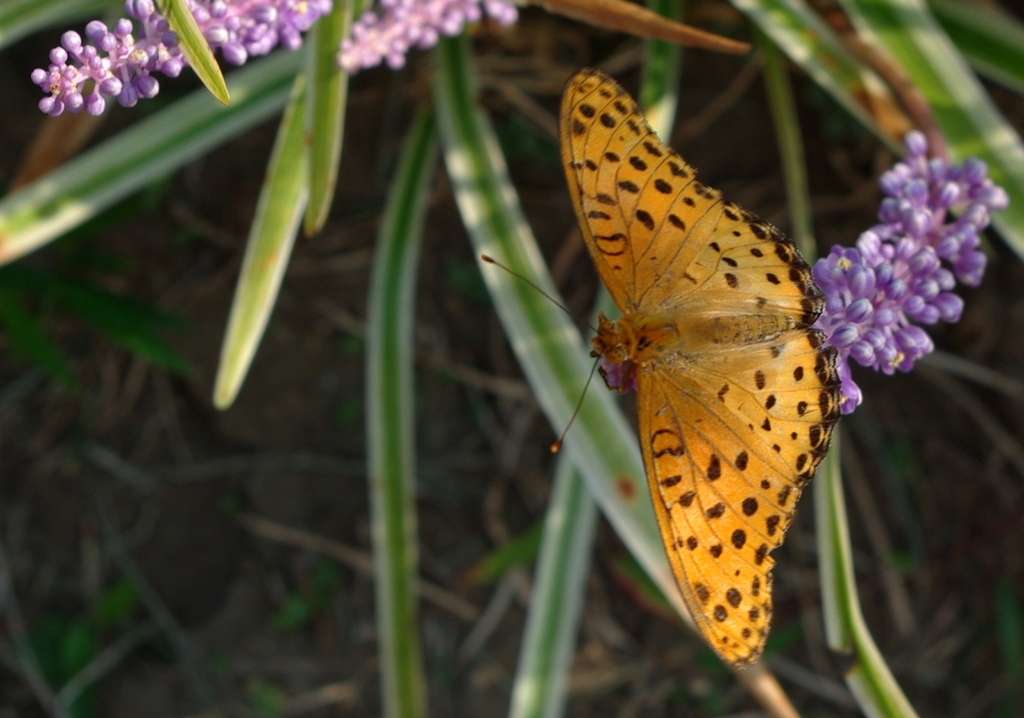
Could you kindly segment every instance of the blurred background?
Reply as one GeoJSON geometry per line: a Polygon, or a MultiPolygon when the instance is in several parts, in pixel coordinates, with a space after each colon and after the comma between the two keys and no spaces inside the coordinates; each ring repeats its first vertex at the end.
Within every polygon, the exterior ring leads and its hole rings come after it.
{"type": "MultiPolygon", "coordinates": [[[[416,51],[402,70],[372,69],[351,79],[340,173],[330,216],[319,235],[297,241],[265,336],[235,404],[221,412],[211,402],[221,346],[249,231],[279,120],[275,117],[119,201],[44,248],[0,269],[0,718],[59,715],[41,705],[39,681],[70,700],[68,716],[381,715],[380,672],[367,492],[364,373],[370,268],[384,204],[415,109],[431,93],[431,58],[416,51]],[[37,666],[25,670],[26,647],[37,666]]],[[[856,583],[868,626],[895,677],[920,716],[1024,716],[1024,553],[1023,450],[1024,268],[994,232],[984,241],[990,268],[981,287],[967,291],[963,321],[930,331],[943,356],[908,375],[880,376],[855,368],[866,402],[844,421],[844,468],[856,583]]],[[[442,165],[428,194],[415,296],[415,494],[420,577],[435,593],[419,603],[419,629],[431,716],[507,715],[554,462],[547,447],[554,438],[498,321],[442,165]]],[[[580,66],[600,66],[636,92],[643,41],[529,8],[507,29],[486,23],[472,29],[480,100],[493,122],[515,186],[558,289],[576,316],[588,316],[598,287],[564,183],[555,132],[561,88],[580,66]]],[[[600,520],[571,667],[568,716],[755,716],[766,710],[654,595],[615,533],[600,520]]],[[[683,56],[677,120],[670,141],[707,183],[785,231],[791,229],[782,171],[759,59],[690,49],[683,56]]],[[[799,114],[818,250],[849,244],[876,220],[879,174],[898,159],[801,71],[789,72],[799,114]]],[[[844,661],[828,650],[823,633],[813,516],[809,496],[776,559],[774,624],[766,661],[802,716],[851,716],[861,714],[843,681],[844,661]]],[[[27,74],[43,63],[62,27],[25,36],[0,52],[0,180],[7,185],[24,169],[27,148],[47,124],[27,74]]],[[[202,86],[188,70],[135,110],[110,109],[95,129],[91,147],[202,86]]],[[[749,21],[724,1],[687,2],[686,22],[730,37],[750,38],[749,21]]],[[[1024,128],[1024,102],[1016,92],[988,83],[990,95],[1013,128],[1024,128]]]]}

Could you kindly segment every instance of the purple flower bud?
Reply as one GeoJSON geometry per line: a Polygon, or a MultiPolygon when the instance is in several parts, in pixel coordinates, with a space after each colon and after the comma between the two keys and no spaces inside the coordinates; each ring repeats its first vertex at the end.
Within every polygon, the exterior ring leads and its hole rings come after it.
{"type": "Polygon", "coordinates": [[[978,200],[984,203],[990,211],[1001,211],[1007,208],[1009,204],[1009,197],[1004,188],[994,185],[987,187],[979,193],[978,200]]]}
{"type": "Polygon", "coordinates": [[[827,295],[825,303],[826,304],[824,314],[833,317],[841,315],[845,308],[845,303],[843,297],[836,295],[827,295]]]}
{"type": "Polygon", "coordinates": [[[84,106],[84,99],[82,95],[75,91],[65,94],[65,105],[68,110],[74,113],[79,111],[84,106]]]}
{"type": "Polygon", "coordinates": [[[244,64],[247,60],[248,54],[245,49],[240,43],[234,42],[227,42],[220,49],[225,61],[236,66],[244,64]]]}
{"type": "Polygon", "coordinates": [[[948,292],[955,288],[956,282],[954,275],[950,270],[941,267],[933,273],[932,278],[937,284],[940,290],[948,292]]]}
{"type": "Polygon", "coordinates": [[[948,323],[954,323],[959,321],[962,315],[964,304],[963,299],[957,295],[947,292],[939,295],[933,300],[933,304],[938,310],[941,316],[942,320],[948,323]]]}
{"type": "Polygon", "coordinates": [[[207,28],[204,33],[206,39],[212,47],[223,45],[229,40],[229,34],[226,28],[218,25],[214,25],[207,28]]]}
{"type": "Polygon", "coordinates": [[[898,321],[898,317],[894,309],[887,305],[881,305],[875,311],[873,319],[875,327],[886,328],[894,324],[898,321]]]}
{"type": "Polygon", "coordinates": [[[894,224],[899,222],[901,218],[900,207],[899,201],[894,198],[886,198],[881,202],[878,214],[879,220],[884,224],[894,224]]]}
{"type": "Polygon", "coordinates": [[[130,84],[125,84],[117,99],[119,103],[122,107],[131,107],[138,103],[138,94],[134,87],[130,84]]]}
{"type": "Polygon", "coordinates": [[[884,332],[875,328],[867,330],[863,335],[863,339],[870,344],[875,351],[877,351],[884,347],[887,342],[886,336],[884,332]]]}
{"type": "Polygon", "coordinates": [[[947,181],[941,185],[936,196],[936,202],[939,207],[946,208],[953,206],[959,201],[961,194],[960,186],[956,182],[947,181]]]}
{"type": "Polygon", "coordinates": [[[910,157],[924,157],[927,152],[928,146],[927,141],[924,134],[917,130],[913,130],[906,135],[904,139],[904,146],[907,153],[910,157]]]}
{"type": "Polygon", "coordinates": [[[484,12],[501,24],[508,24],[515,21],[517,13],[513,3],[503,0],[380,0],[377,11],[367,12],[353,23],[350,37],[340,43],[338,65],[351,72],[385,62],[394,69],[404,65],[406,52],[412,47],[426,48],[432,46],[441,35],[454,35],[459,33],[467,22],[475,22],[481,19],[484,12]]]}
{"type": "MultiPolygon", "coordinates": [[[[82,48],[82,42],[81,37],[77,32],[71,31],[67,31],[61,35],[61,46],[71,54],[79,52],[82,48]]],[[[63,53],[63,60],[57,60],[53,54],[58,51],[56,49],[51,52],[51,60],[56,64],[62,64],[67,61],[68,53],[63,53]]]]}
{"type": "Polygon", "coordinates": [[[959,253],[962,240],[960,235],[953,233],[940,238],[935,245],[936,254],[943,259],[951,259],[959,253]]]}
{"type": "Polygon", "coordinates": [[[931,213],[925,209],[914,209],[904,214],[903,220],[904,228],[911,237],[918,238],[924,237],[931,228],[932,224],[931,217],[931,213]]]}
{"type": "Polygon", "coordinates": [[[160,71],[170,78],[175,78],[179,76],[184,66],[185,61],[183,56],[177,56],[162,62],[160,66],[160,71]]]}
{"type": "Polygon", "coordinates": [[[874,267],[876,286],[879,290],[886,292],[894,277],[894,270],[893,265],[889,262],[883,262],[874,267]]]}
{"type": "Polygon", "coordinates": [[[920,310],[912,312],[908,310],[907,314],[916,321],[922,324],[931,325],[937,323],[941,317],[939,309],[935,306],[926,304],[921,307],[920,310]]]}
{"type": "Polygon", "coordinates": [[[923,355],[921,352],[923,348],[929,346],[931,342],[927,334],[921,328],[914,325],[907,325],[894,332],[894,337],[896,344],[902,352],[919,357],[923,355]]]}
{"type": "Polygon", "coordinates": [[[107,26],[102,22],[97,20],[93,20],[86,25],[85,31],[86,37],[94,42],[101,41],[109,32],[107,26]]]}
{"type": "Polygon", "coordinates": [[[866,341],[859,341],[850,346],[850,355],[859,365],[868,367],[874,364],[876,360],[876,354],[874,349],[871,344],[866,341]]]}
{"type": "Polygon", "coordinates": [[[980,182],[986,178],[987,174],[987,166],[984,161],[973,157],[968,157],[961,166],[961,177],[964,182],[968,184],[975,184],[980,182]]]}
{"type": "Polygon", "coordinates": [[[904,195],[911,203],[915,207],[923,207],[927,204],[929,192],[928,184],[922,179],[915,179],[906,184],[904,195]]]}
{"type": "Polygon", "coordinates": [[[832,335],[830,342],[832,345],[840,349],[847,348],[860,338],[859,332],[855,326],[851,324],[845,324],[838,328],[832,335]]]}
{"type": "Polygon", "coordinates": [[[938,282],[929,277],[920,278],[913,279],[909,286],[910,291],[913,296],[919,297],[923,301],[927,302],[933,299],[939,294],[940,290],[938,282]]]}
{"type": "Polygon", "coordinates": [[[913,317],[921,312],[927,304],[922,297],[915,294],[911,294],[905,298],[901,304],[903,311],[912,316],[913,317]]]}
{"type": "Polygon", "coordinates": [[[64,107],[63,103],[55,97],[44,97],[38,104],[39,109],[46,114],[55,117],[63,113],[64,107]]]}
{"type": "Polygon", "coordinates": [[[875,291],[876,283],[876,279],[875,272],[865,266],[860,264],[856,264],[850,269],[848,278],[850,291],[855,298],[862,298],[870,296],[875,291]]]}
{"type": "Polygon", "coordinates": [[[989,222],[989,217],[987,209],[983,204],[977,203],[973,203],[964,211],[959,220],[960,225],[969,225],[975,228],[981,228],[987,226],[989,222]]]}
{"type": "Polygon", "coordinates": [[[91,92],[85,99],[85,109],[88,114],[92,116],[100,116],[104,111],[106,106],[106,102],[102,95],[98,92],[91,92]]]}
{"type": "Polygon", "coordinates": [[[263,24],[271,25],[277,22],[278,18],[278,12],[277,8],[270,4],[266,4],[256,8],[253,14],[253,17],[256,22],[263,24]]]}
{"type": "Polygon", "coordinates": [[[861,297],[850,303],[846,309],[846,316],[849,321],[858,324],[866,321],[871,317],[874,312],[874,308],[871,302],[866,297],[861,297]]]}
{"type": "Polygon", "coordinates": [[[126,0],[125,7],[126,12],[131,16],[139,20],[144,21],[148,20],[155,11],[155,6],[152,0],[126,0]]]}
{"type": "Polygon", "coordinates": [[[863,399],[850,374],[849,360],[889,375],[911,369],[917,360],[934,349],[933,341],[919,325],[959,321],[963,311],[963,300],[954,293],[957,281],[970,285],[980,283],[986,263],[985,255],[978,250],[980,232],[989,223],[989,212],[1006,206],[1006,192],[987,179],[984,163],[970,159],[961,167],[936,159],[926,160],[927,144],[923,135],[915,132],[904,138],[908,156],[883,175],[879,183],[886,196],[879,206],[879,223],[861,234],[854,249],[833,248],[827,257],[814,264],[813,275],[824,293],[824,310],[814,326],[827,332],[829,342],[837,349],[843,413],[850,413],[863,399]],[[958,219],[948,217],[949,208],[966,205],[958,219]]]}
{"type": "Polygon", "coordinates": [[[885,295],[890,299],[897,301],[903,298],[907,293],[907,288],[906,283],[901,277],[894,277],[885,289],[885,295]]]}
{"type": "Polygon", "coordinates": [[[900,352],[894,341],[888,341],[876,348],[876,368],[887,374],[893,374],[892,367],[900,352]]]}
{"type": "Polygon", "coordinates": [[[142,75],[134,79],[133,83],[140,98],[153,98],[159,91],[159,83],[152,75],[142,75]]]}
{"type": "Polygon", "coordinates": [[[879,180],[879,187],[884,194],[890,197],[898,196],[903,186],[903,178],[897,173],[893,171],[888,171],[883,173],[879,180]]]}
{"type": "Polygon", "coordinates": [[[982,279],[985,267],[987,263],[987,259],[983,253],[976,251],[971,251],[961,256],[954,265],[954,270],[958,279],[964,284],[968,286],[978,286],[982,279]]]}
{"type": "Polygon", "coordinates": [[[842,395],[841,406],[842,413],[847,414],[852,413],[862,402],[862,394],[860,389],[851,377],[842,382],[841,397],[842,395]]]}
{"type": "MultiPolygon", "coordinates": [[[[117,19],[112,32],[104,22],[91,21],[84,31],[89,44],[83,44],[82,37],[72,31],[64,33],[61,46],[50,51],[50,69],[33,74],[33,81],[53,99],[39,106],[49,114],[59,114],[66,109],[75,113],[85,106],[88,112],[102,112],[106,104],[100,97],[83,100],[82,91],[91,83],[104,96],[117,98],[122,106],[132,106],[140,99],[154,96],[159,90],[159,83],[153,75],[156,71],[173,78],[180,74],[186,62],[177,37],[164,17],[157,12],[152,0],[125,0],[125,12],[140,23],[137,39],[133,35],[133,21],[125,18],[117,19]]],[[[301,34],[333,6],[331,0],[184,0],[208,42],[215,47],[222,46],[226,62],[242,65],[250,56],[266,54],[279,44],[293,50],[301,46],[301,34]]],[[[419,0],[392,0],[399,3],[419,5],[419,0]]],[[[466,2],[472,0],[444,0],[448,2],[466,2]]]]}
{"type": "Polygon", "coordinates": [[[937,182],[942,181],[945,177],[948,169],[947,164],[943,159],[935,157],[929,160],[928,163],[928,171],[929,179],[933,182],[937,182]]]}
{"type": "Polygon", "coordinates": [[[915,252],[910,258],[908,263],[908,267],[911,273],[915,275],[921,275],[930,273],[939,266],[939,260],[932,247],[924,247],[915,252]]]}

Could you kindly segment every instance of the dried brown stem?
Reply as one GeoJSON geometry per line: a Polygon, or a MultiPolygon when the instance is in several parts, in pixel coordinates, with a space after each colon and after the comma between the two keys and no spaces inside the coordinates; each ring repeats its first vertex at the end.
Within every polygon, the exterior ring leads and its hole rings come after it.
{"type": "Polygon", "coordinates": [[[642,6],[621,0],[531,0],[549,11],[589,24],[643,37],[677,43],[682,45],[731,54],[746,54],[752,47],[747,43],[733,40],[670,20],[642,6]]]}
{"type": "MultiPolygon", "coordinates": [[[[324,554],[368,577],[374,578],[376,574],[372,557],[368,554],[334,540],[280,524],[252,514],[243,513],[236,517],[240,525],[257,535],[278,542],[324,554]]],[[[419,579],[416,585],[417,591],[425,600],[467,622],[473,622],[479,618],[480,612],[475,606],[459,596],[438,586],[419,579]]]]}

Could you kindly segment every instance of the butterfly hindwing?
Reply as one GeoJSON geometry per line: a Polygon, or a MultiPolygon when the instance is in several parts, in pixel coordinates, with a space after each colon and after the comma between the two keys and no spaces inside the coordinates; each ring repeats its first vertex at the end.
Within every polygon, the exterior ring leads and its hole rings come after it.
{"type": "Polygon", "coordinates": [[[646,371],[638,376],[639,429],[649,484],[669,558],[686,603],[699,629],[716,651],[735,665],[748,665],[760,656],[771,620],[771,570],[774,563],[768,552],[777,545],[784,527],[776,527],[772,534],[757,520],[771,510],[758,499],[762,494],[761,481],[779,476],[779,463],[749,452],[743,437],[734,433],[727,420],[709,411],[707,401],[681,372],[672,376],[646,371]]]}

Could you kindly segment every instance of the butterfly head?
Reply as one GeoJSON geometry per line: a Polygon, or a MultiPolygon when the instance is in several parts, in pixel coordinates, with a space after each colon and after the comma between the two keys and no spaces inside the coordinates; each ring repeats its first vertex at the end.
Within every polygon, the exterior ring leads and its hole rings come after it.
{"type": "Polygon", "coordinates": [[[608,388],[622,393],[626,393],[636,388],[635,370],[637,365],[632,359],[635,351],[635,337],[629,322],[609,320],[603,313],[599,313],[597,333],[591,340],[591,356],[598,358],[598,369],[608,388]]]}

